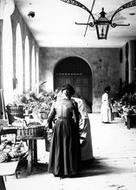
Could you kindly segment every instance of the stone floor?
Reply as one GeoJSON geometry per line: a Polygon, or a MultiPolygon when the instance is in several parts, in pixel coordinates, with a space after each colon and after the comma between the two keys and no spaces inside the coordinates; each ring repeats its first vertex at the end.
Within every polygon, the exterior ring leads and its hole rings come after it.
{"type": "MultiPolygon", "coordinates": [[[[129,190],[136,190],[136,128],[127,129],[122,120],[118,118],[114,119],[111,124],[102,124],[100,121],[100,114],[90,114],[91,128],[91,132],[93,147],[93,153],[94,159],[92,162],[84,164],[79,176],[74,178],[69,178],[61,179],[52,175],[47,173],[47,164],[41,164],[38,169],[34,167],[32,174],[28,176],[21,174],[17,180],[14,176],[7,176],[6,186],[7,190],[44,190],[61,190],[59,189],[68,190],[129,190]]],[[[48,162],[48,154],[45,161],[48,162]]]]}

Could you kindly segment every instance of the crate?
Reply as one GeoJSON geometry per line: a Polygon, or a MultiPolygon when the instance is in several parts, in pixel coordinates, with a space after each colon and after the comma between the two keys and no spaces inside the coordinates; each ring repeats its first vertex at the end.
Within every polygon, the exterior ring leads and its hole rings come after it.
{"type": "Polygon", "coordinates": [[[32,139],[38,137],[36,138],[40,137],[44,137],[45,135],[45,133],[44,126],[35,126],[37,127],[33,127],[19,128],[17,130],[17,138],[18,140],[25,139],[32,139]]]}

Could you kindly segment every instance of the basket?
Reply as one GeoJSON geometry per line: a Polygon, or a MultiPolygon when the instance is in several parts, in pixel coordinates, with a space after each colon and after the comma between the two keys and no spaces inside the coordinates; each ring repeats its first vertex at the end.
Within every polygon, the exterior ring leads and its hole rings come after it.
{"type": "Polygon", "coordinates": [[[37,127],[32,127],[22,128],[18,128],[17,131],[17,138],[18,140],[27,139],[32,139],[38,137],[36,138],[40,137],[44,137],[45,135],[45,133],[44,126],[35,126],[37,127]]]}
{"type": "Polygon", "coordinates": [[[23,118],[24,116],[24,107],[20,105],[21,106],[6,106],[7,110],[8,117],[9,123],[10,124],[12,124],[15,120],[14,116],[15,117],[23,118]]]}

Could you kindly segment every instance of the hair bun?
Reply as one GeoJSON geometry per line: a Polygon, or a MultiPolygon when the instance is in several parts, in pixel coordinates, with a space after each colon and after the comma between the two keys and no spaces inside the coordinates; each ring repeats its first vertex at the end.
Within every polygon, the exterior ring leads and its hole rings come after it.
{"type": "Polygon", "coordinates": [[[72,95],[76,92],[75,91],[73,87],[69,84],[66,84],[62,86],[61,91],[65,90],[69,91],[69,94],[72,95]]]}

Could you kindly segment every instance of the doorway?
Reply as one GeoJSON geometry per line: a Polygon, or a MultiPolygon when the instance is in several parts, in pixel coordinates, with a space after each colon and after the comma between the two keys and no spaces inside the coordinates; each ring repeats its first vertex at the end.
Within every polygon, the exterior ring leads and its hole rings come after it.
{"type": "Polygon", "coordinates": [[[82,59],[83,58],[75,57],[67,57],[67,58],[60,60],[57,64],[54,70],[54,89],[56,89],[62,87],[62,85],[69,83],[70,84],[74,87],[75,90],[77,95],[82,98],[86,101],[90,108],[92,107],[92,72],[87,62],[82,59]]]}

